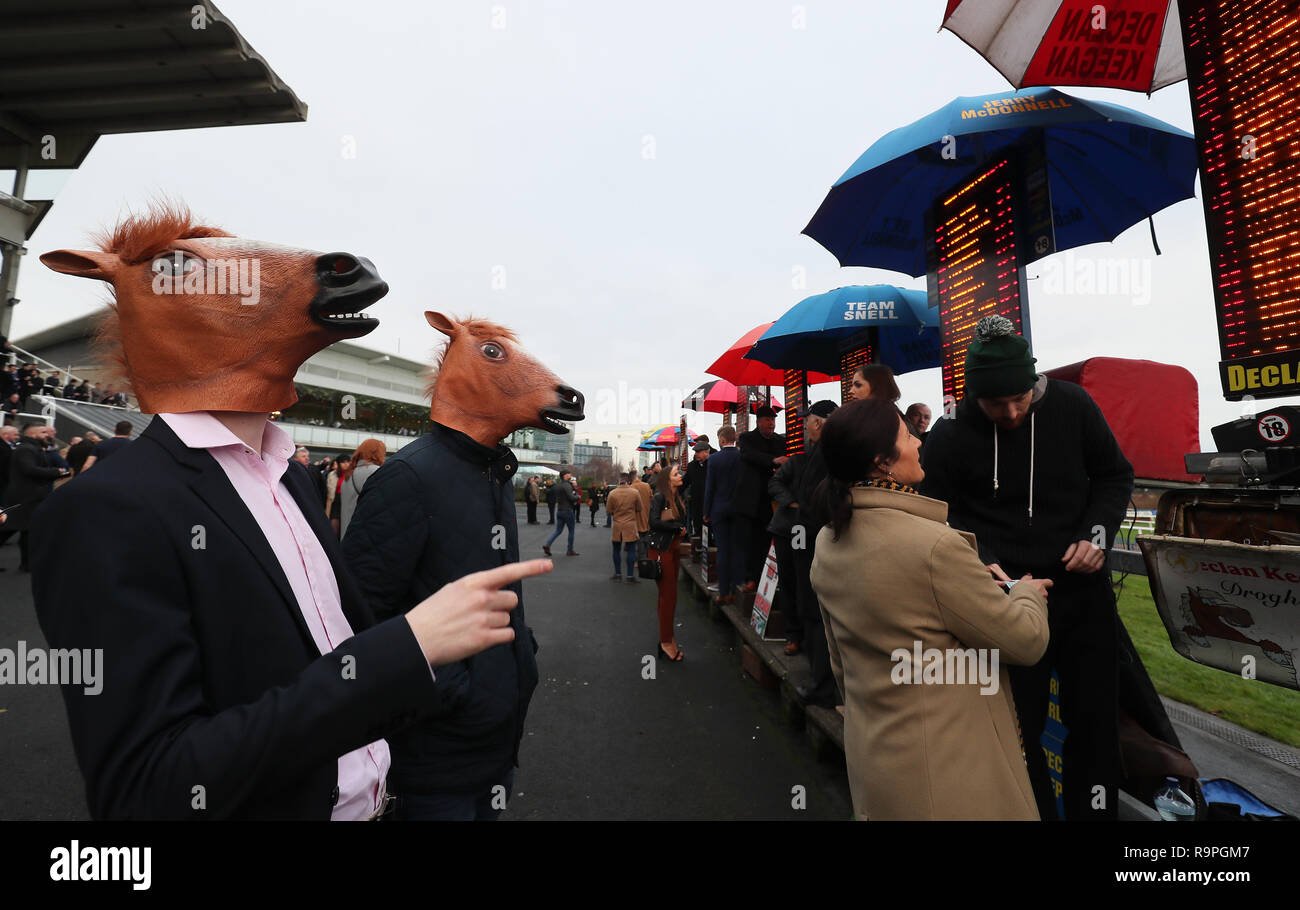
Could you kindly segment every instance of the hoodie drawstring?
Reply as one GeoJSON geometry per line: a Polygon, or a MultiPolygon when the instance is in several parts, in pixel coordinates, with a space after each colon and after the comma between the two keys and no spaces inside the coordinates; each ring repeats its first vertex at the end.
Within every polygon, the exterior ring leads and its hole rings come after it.
{"type": "Polygon", "coordinates": [[[1029,474],[1028,515],[1028,522],[1032,525],[1033,509],[1034,477],[1034,455],[1036,432],[1036,413],[1031,413],[1031,440],[1029,474]]]}
{"type": "Polygon", "coordinates": [[[994,497],[996,500],[996,495],[999,487],[998,472],[998,429],[996,424],[994,424],[994,455],[993,478],[993,485],[994,497]]]}
{"type": "MultiPolygon", "coordinates": [[[[1028,522],[1032,525],[1033,509],[1035,449],[1036,435],[1036,412],[1031,414],[1031,435],[1029,475],[1028,507],[1027,512],[1028,522]]],[[[993,477],[993,489],[995,500],[999,487],[999,440],[998,427],[994,423],[994,454],[993,477]]]]}

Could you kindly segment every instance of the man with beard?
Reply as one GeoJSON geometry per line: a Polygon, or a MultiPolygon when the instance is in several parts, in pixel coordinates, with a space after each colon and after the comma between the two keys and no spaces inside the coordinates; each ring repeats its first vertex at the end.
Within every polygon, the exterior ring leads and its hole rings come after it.
{"type": "Polygon", "coordinates": [[[952,418],[937,422],[920,452],[926,476],[919,491],[949,504],[948,524],[976,535],[982,560],[995,577],[1006,582],[1026,575],[1054,580],[1049,611],[1051,638],[1046,655],[1032,667],[1010,667],[1010,675],[1039,813],[1044,820],[1058,817],[1046,762],[1039,745],[1046,718],[1051,673],[1058,671],[1062,721],[1069,730],[1062,754],[1063,804],[1067,820],[1115,819],[1119,768],[1117,721],[1118,679],[1117,612],[1105,559],[1125,514],[1133,486],[1133,472],[1096,404],[1082,387],[1036,374],[1028,343],[1003,316],[982,318],[967,353],[965,395],[952,418]]]}

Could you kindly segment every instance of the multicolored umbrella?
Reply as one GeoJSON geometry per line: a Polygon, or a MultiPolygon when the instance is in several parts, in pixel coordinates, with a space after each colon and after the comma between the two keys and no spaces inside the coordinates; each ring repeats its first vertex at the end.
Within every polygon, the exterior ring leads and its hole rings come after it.
{"type": "MultiPolygon", "coordinates": [[[[784,386],[785,371],[744,357],[761,335],[772,326],[772,321],[753,328],[730,346],[705,372],[739,386],[784,386]]],[[[839,376],[810,372],[807,382],[813,384],[838,381],[839,376]]]]}
{"type": "Polygon", "coordinates": [[[1187,78],[1178,8],[1174,0],[1110,0],[1102,5],[1093,0],[949,0],[942,27],[954,33],[991,63],[1016,88],[1053,85],[1109,87],[1148,93],[1187,78]]]}
{"type": "MultiPolygon", "coordinates": [[[[741,396],[738,387],[725,380],[717,379],[702,384],[683,400],[682,407],[703,412],[728,413],[739,410],[741,396]]],[[[755,412],[760,407],[768,403],[764,396],[751,390],[748,395],[750,413],[755,412]]],[[[778,412],[783,406],[774,400],[770,405],[778,412]]]]}
{"type": "MultiPolygon", "coordinates": [[[[680,442],[679,425],[664,425],[648,432],[641,438],[641,447],[649,447],[645,450],[668,448],[680,442]]],[[[693,444],[698,434],[688,429],[688,442],[693,444]]]]}

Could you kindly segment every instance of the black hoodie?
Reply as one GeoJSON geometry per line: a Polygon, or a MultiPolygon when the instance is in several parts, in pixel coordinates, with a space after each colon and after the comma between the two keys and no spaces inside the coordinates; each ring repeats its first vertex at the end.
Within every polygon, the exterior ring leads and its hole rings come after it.
{"type": "Polygon", "coordinates": [[[1036,576],[1060,574],[1064,552],[1078,539],[1101,543],[1098,529],[1104,529],[1104,546],[1110,548],[1122,522],[1132,493],[1134,474],[1097,405],[1083,388],[1075,384],[1039,376],[1029,414],[1017,430],[1003,430],[987,419],[973,399],[963,399],[952,418],[935,422],[920,453],[926,476],[919,491],[949,504],[949,525],[976,534],[983,562],[1030,571],[1036,576]]]}

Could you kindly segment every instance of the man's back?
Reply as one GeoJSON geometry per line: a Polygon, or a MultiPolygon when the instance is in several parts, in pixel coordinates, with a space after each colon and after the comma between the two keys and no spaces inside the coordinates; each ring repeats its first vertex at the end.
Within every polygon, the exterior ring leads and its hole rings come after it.
{"type": "Polygon", "coordinates": [[[115,436],[102,441],[95,446],[91,453],[96,459],[97,465],[129,445],[131,441],[129,437],[115,436]]]}

